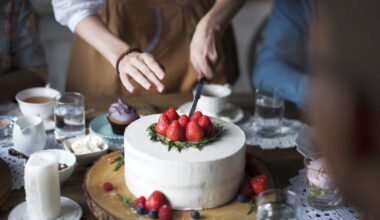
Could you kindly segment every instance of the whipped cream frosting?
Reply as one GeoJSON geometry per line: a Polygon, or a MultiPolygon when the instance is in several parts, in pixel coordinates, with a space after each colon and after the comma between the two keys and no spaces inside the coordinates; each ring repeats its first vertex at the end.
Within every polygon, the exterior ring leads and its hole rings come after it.
{"type": "Polygon", "coordinates": [[[126,129],[124,136],[125,170],[125,177],[126,183],[130,191],[136,196],[149,196],[154,190],[160,190],[166,195],[174,209],[184,210],[213,208],[224,204],[230,201],[236,197],[239,186],[244,176],[245,156],[245,136],[239,127],[231,123],[227,123],[216,119],[212,119],[213,123],[217,123],[224,126],[225,132],[221,139],[206,146],[201,150],[190,148],[179,152],[175,150],[168,151],[167,146],[159,142],[155,142],[151,141],[147,133],[146,128],[153,123],[157,122],[159,115],[151,115],[139,119],[130,124],[126,129]]]}
{"type": "Polygon", "coordinates": [[[309,182],[318,187],[324,189],[329,189],[333,186],[333,182],[329,172],[327,171],[325,163],[327,163],[326,162],[325,158],[320,158],[310,162],[307,166],[307,168],[306,175],[309,181],[309,182]]]}
{"type": "Polygon", "coordinates": [[[118,102],[111,105],[109,109],[109,115],[114,119],[121,122],[127,122],[138,118],[138,114],[136,113],[135,109],[125,104],[119,99],[118,98],[118,102]]]}

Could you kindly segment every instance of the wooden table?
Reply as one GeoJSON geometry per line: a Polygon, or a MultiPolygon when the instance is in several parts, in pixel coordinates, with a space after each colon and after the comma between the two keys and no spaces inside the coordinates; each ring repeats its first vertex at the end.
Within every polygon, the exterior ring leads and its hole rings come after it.
{"type": "MultiPolygon", "coordinates": [[[[277,150],[262,150],[256,146],[248,146],[248,150],[251,151],[267,166],[274,176],[277,187],[283,187],[288,185],[288,179],[298,174],[298,172],[303,166],[302,162],[303,158],[295,149],[277,150]]],[[[164,111],[169,107],[177,107],[184,103],[184,102],[192,100],[192,95],[188,92],[183,94],[157,95],[151,95],[139,97],[131,97],[125,100],[128,103],[137,108],[143,108],[148,105],[152,106],[158,113],[164,111]]],[[[78,202],[81,206],[83,210],[83,219],[94,219],[94,218],[87,206],[85,198],[82,191],[82,187],[84,175],[88,167],[77,166],[77,167],[73,175],[61,189],[62,195],[70,198],[78,202]]],[[[86,109],[94,109],[95,111],[91,115],[97,115],[106,112],[111,103],[116,101],[118,97],[88,97],[86,100],[86,109]]],[[[7,202],[0,208],[0,219],[7,219],[8,214],[11,209],[21,202],[25,200],[25,196],[24,189],[21,189],[12,191],[11,195],[7,202]]],[[[231,98],[231,102],[241,107],[246,111],[253,114],[254,108],[254,99],[253,95],[245,94],[234,94],[231,98]]],[[[285,116],[291,118],[299,118],[299,114],[294,106],[290,105],[286,107],[285,116]]]]}

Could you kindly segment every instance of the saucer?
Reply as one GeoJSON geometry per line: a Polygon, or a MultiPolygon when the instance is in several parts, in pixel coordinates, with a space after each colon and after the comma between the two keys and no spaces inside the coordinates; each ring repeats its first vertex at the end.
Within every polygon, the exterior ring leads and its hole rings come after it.
{"type": "Polygon", "coordinates": [[[111,126],[107,119],[107,113],[106,113],[96,117],[90,121],[89,126],[90,133],[93,133],[99,136],[105,140],[108,144],[111,150],[122,148],[124,141],[124,136],[113,133],[111,126]]]}
{"type": "MultiPolygon", "coordinates": [[[[55,129],[55,123],[53,118],[50,118],[46,120],[43,120],[43,124],[44,124],[45,131],[50,131],[55,129]]],[[[8,115],[14,117],[19,117],[23,115],[20,110],[20,108],[15,108],[17,109],[14,109],[7,114],[8,115]]]]}
{"type": "MultiPolygon", "coordinates": [[[[60,198],[61,204],[61,215],[55,220],[78,220],[81,218],[82,214],[82,209],[78,203],[66,197],[62,197],[60,198]]],[[[26,201],[25,201],[16,206],[10,213],[8,217],[8,220],[26,220],[30,219],[28,215],[26,201]]]]}
{"type": "MultiPolygon", "coordinates": [[[[227,103],[225,109],[224,109],[218,114],[214,114],[206,112],[202,112],[206,115],[213,117],[218,118],[227,122],[236,123],[243,119],[244,117],[244,111],[240,108],[230,103],[227,103]]],[[[192,104],[192,102],[187,102],[179,107],[177,110],[179,114],[188,114],[191,108],[192,104]]],[[[195,110],[199,110],[198,108],[195,110]]]]}

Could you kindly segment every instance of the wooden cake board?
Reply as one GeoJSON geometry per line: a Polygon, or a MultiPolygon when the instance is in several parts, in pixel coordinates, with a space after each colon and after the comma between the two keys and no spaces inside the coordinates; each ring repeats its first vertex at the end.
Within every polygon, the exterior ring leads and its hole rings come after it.
{"type": "MultiPolygon", "coordinates": [[[[133,201],[135,198],[126,186],[124,176],[124,165],[119,170],[114,171],[115,164],[111,164],[114,158],[119,157],[121,152],[117,151],[112,153],[105,155],[95,162],[91,168],[87,172],[84,179],[83,188],[87,201],[88,206],[97,219],[152,219],[147,215],[142,216],[136,213],[133,210],[122,203],[118,194],[124,196],[133,201]],[[106,182],[111,182],[114,187],[113,191],[105,192],[101,186],[106,182]]],[[[247,214],[249,207],[248,203],[240,203],[235,199],[227,204],[213,209],[201,210],[201,219],[245,219],[250,220],[255,219],[255,213],[247,214]]],[[[253,157],[251,158],[260,172],[267,175],[268,187],[274,187],[274,182],[269,170],[264,165],[261,161],[253,157]]],[[[181,211],[173,210],[173,219],[191,219],[191,211],[181,211]]]]}

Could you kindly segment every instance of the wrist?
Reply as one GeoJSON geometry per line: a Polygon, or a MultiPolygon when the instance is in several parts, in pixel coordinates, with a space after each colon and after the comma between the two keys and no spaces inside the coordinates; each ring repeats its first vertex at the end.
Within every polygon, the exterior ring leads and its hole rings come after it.
{"type": "Polygon", "coordinates": [[[199,23],[198,22],[197,28],[205,30],[205,32],[212,34],[221,34],[224,30],[225,27],[223,26],[221,22],[219,22],[212,16],[208,14],[207,15],[203,17],[199,23]]]}

